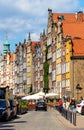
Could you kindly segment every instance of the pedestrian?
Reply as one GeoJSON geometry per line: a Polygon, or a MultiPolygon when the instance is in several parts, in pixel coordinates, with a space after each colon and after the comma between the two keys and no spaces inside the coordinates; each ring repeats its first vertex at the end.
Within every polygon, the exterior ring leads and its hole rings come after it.
{"type": "Polygon", "coordinates": [[[66,99],[66,110],[69,110],[70,100],[71,99],[66,99]]]}
{"type": "Polygon", "coordinates": [[[61,114],[62,112],[63,106],[63,102],[61,98],[60,98],[58,102],[58,109],[61,114]]]}
{"type": "Polygon", "coordinates": [[[17,108],[17,113],[19,113],[19,103],[17,97],[14,98],[17,108]]]}
{"type": "Polygon", "coordinates": [[[71,99],[70,105],[69,106],[70,110],[75,110],[76,108],[76,104],[75,99],[71,99]]]}
{"type": "Polygon", "coordinates": [[[66,109],[66,100],[64,98],[63,103],[63,108],[66,109]]]}

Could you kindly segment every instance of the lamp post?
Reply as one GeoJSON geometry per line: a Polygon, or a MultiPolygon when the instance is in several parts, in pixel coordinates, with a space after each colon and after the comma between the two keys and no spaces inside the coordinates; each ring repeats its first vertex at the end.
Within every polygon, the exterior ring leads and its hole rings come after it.
{"type": "Polygon", "coordinates": [[[79,86],[81,85],[79,84],[76,85],[77,93],[77,101],[79,98],[79,90],[81,90],[83,88],[79,86]]]}
{"type": "Polygon", "coordinates": [[[47,88],[43,88],[43,90],[45,94],[48,93],[49,88],[45,87],[47,88]]]}

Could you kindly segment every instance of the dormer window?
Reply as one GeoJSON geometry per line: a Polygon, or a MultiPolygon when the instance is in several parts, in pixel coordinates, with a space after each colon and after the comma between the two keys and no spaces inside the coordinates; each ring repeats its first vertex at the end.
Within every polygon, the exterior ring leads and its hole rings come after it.
{"type": "Polygon", "coordinates": [[[63,15],[61,16],[56,17],[59,19],[57,20],[65,20],[64,16],[63,15]]]}

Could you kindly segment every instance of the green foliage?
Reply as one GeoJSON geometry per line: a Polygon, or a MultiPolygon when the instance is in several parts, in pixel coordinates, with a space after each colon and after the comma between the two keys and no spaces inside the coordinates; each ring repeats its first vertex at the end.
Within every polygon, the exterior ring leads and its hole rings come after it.
{"type": "Polygon", "coordinates": [[[49,72],[49,63],[47,61],[48,48],[46,45],[46,60],[43,65],[44,75],[44,88],[48,88],[49,84],[48,74],[49,72]]]}
{"type": "Polygon", "coordinates": [[[27,104],[26,101],[21,101],[20,104],[20,108],[25,109],[23,108],[27,108],[27,104]]]}

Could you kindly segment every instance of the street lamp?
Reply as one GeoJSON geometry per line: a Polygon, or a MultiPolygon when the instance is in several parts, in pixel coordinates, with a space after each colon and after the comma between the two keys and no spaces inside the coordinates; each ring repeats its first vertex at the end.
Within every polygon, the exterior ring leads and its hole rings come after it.
{"type": "Polygon", "coordinates": [[[43,87],[43,91],[46,93],[44,94],[48,93],[49,89],[50,88],[45,87],[44,89],[43,87]]]}
{"type": "Polygon", "coordinates": [[[81,90],[83,88],[79,86],[81,85],[79,84],[76,85],[77,93],[77,101],[79,99],[78,94],[79,96],[79,90],[81,90]]]}

